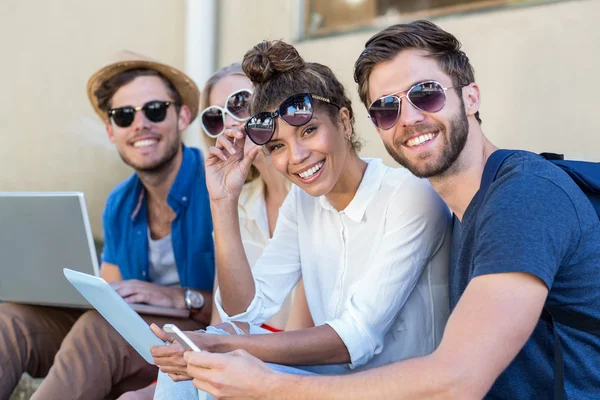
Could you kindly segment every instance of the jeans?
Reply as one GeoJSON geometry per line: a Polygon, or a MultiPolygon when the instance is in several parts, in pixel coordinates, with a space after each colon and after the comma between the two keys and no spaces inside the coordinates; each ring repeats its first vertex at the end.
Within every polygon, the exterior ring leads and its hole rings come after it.
{"type": "MultiPolygon", "coordinates": [[[[193,385],[191,381],[175,382],[165,373],[159,372],[158,381],[154,397],[154,400],[166,400],[170,399],[193,400],[214,400],[214,397],[207,393],[196,389],[193,385]]],[[[266,363],[269,367],[276,371],[297,375],[338,374],[348,373],[348,370],[340,365],[327,365],[295,367],[266,363]]],[[[206,333],[210,334],[229,335],[229,333],[223,330],[209,326],[206,330],[206,333]]],[[[261,328],[250,325],[250,334],[269,334],[271,332],[261,328]]],[[[239,335],[241,333],[236,329],[239,335]]]]}

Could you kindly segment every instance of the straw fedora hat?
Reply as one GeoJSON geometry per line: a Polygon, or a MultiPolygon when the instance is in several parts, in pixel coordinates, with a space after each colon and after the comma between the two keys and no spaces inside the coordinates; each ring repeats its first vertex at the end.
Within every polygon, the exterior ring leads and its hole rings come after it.
{"type": "Polygon", "coordinates": [[[167,78],[174,86],[180,95],[182,99],[183,104],[188,106],[191,112],[191,122],[195,119],[198,113],[200,93],[199,89],[192,79],[182,72],[170,66],[160,63],[149,58],[132,52],[124,50],[116,54],[113,62],[105,66],[98,71],[88,80],[87,89],[88,97],[95,111],[100,117],[104,121],[108,118],[107,114],[98,107],[98,102],[94,93],[100,86],[105,81],[124,71],[137,68],[145,68],[157,71],[167,78]]]}

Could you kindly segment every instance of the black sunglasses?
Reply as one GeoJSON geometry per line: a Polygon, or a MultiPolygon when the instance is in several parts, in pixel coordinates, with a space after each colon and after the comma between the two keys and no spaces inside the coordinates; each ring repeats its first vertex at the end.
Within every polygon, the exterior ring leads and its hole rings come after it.
{"type": "Polygon", "coordinates": [[[264,145],[272,139],[275,131],[275,118],[279,117],[292,126],[301,126],[309,122],[312,118],[314,113],[313,100],[317,100],[325,102],[338,108],[342,107],[332,102],[327,98],[309,93],[299,93],[291,96],[284,100],[274,112],[263,112],[256,114],[247,120],[245,127],[248,138],[258,145],[264,145]]]}
{"type": "Polygon", "coordinates": [[[374,101],[368,108],[369,116],[374,125],[379,129],[386,130],[391,129],[397,122],[400,116],[401,108],[401,98],[406,97],[410,104],[422,112],[433,113],[440,111],[444,106],[446,102],[446,91],[450,89],[463,87],[468,85],[445,87],[440,83],[436,81],[424,81],[414,85],[407,90],[404,90],[384,96],[374,101]],[[405,92],[407,93],[398,97],[398,94],[405,92]]]}
{"type": "Polygon", "coordinates": [[[168,107],[174,103],[170,101],[162,101],[154,100],[146,103],[142,106],[137,107],[127,106],[111,109],[108,112],[109,118],[112,118],[116,125],[123,128],[129,127],[133,123],[136,112],[142,110],[146,118],[150,121],[156,123],[164,121],[166,117],[168,107]]]}

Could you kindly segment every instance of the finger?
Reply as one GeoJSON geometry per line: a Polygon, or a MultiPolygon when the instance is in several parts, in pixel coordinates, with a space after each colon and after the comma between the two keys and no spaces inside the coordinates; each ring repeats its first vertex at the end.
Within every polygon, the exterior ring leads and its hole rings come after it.
{"type": "Polygon", "coordinates": [[[236,153],[236,149],[232,142],[232,139],[224,136],[226,135],[222,135],[217,138],[217,145],[221,145],[216,147],[222,148],[221,147],[228,151],[231,155],[236,153]]]}
{"type": "MultiPolygon", "coordinates": [[[[164,330],[154,323],[153,322],[150,326],[150,327],[153,333],[162,340],[169,343],[173,343],[174,339],[164,331],[164,330]]],[[[154,346],[160,349],[164,349],[164,346],[154,346]]]]}
{"type": "Polygon", "coordinates": [[[224,354],[216,353],[212,353],[205,351],[198,352],[194,351],[186,351],[184,354],[184,359],[188,365],[192,365],[196,367],[207,369],[216,369],[221,368],[225,360],[229,357],[232,357],[224,354]]]}
{"type": "Polygon", "coordinates": [[[261,150],[262,146],[254,146],[249,150],[247,155],[245,156],[240,165],[241,170],[249,171],[251,165],[254,161],[261,150]]]}
{"type": "Polygon", "coordinates": [[[126,296],[122,296],[125,301],[130,304],[148,303],[148,298],[149,296],[145,293],[137,293],[126,296]]]}
{"type": "Polygon", "coordinates": [[[239,140],[243,138],[244,134],[241,132],[240,127],[231,127],[233,128],[226,129],[223,136],[225,136],[233,141],[235,139],[239,140]]]}
{"type": "Polygon", "coordinates": [[[210,160],[211,157],[214,157],[219,159],[223,161],[227,161],[227,158],[222,150],[214,146],[213,146],[208,149],[209,156],[208,159],[210,160]]]}
{"type": "Polygon", "coordinates": [[[175,374],[169,375],[174,382],[188,381],[193,379],[192,378],[192,377],[187,376],[189,375],[175,374]]]}

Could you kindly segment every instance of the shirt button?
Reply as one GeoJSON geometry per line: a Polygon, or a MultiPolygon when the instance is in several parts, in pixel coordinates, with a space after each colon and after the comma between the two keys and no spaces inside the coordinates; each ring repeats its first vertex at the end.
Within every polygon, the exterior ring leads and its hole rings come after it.
{"type": "Polygon", "coordinates": [[[146,271],[143,271],[142,274],[145,278],[146,275],[146,271]]]}
{"type": "Polygon", "coordinates": [[[182,199],[183,202],[186,202],[187,201],[187,197],[185,196],[183,196],[182,199]]]}

